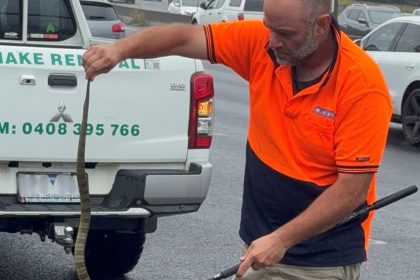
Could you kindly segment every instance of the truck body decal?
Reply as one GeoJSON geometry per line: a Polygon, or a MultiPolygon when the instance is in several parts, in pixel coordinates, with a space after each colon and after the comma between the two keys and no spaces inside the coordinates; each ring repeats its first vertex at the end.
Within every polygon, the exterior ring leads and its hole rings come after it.
{"type": "MultiPolygon", "coordinates": [[[[82,54],[66,53],[49,53],[32,52],[0,51],[0,65],[39,65],[52,66],[75,67],[82,67],[82,54]]],[[[121,61],[118,66],[119,69],[136,70],[141,70],[142,68],[139,59],[128,59],[127,60],[121,61]]],[[[152,68],[148,67],[148,70],[159,70],[159,63],[155,61],[152,68]]]]}
{"type": "MultiPolygon", "coordinates": [[[[33,135],[60,136],[69,135],[80,136],[81,123],[55,123],[57,122],[41,123],[31,122],[27,121],[20,124],[16,124],[8,121],[2,121],[0,124],[0,135],[33,135]]],[[[89,123],[87,126],[87,135],[111,137],[136,137],[140,135],[140,124],[116,123],[105,124],[103,123],[89,123]]]]}

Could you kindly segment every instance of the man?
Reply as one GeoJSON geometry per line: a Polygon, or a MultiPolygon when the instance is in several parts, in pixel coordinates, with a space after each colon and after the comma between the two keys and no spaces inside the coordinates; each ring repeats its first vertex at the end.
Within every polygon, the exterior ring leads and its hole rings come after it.
{"type": "Polygon", "coordinates": [[[197,26],[177,24],[149,28],[107,46],[94,46],[83,55],[87,79],[93,79],[99,74],[110,71],[119,61],[130,57],[145,58],[169,55],[181,55],[226,64],[249,82],[250,102],[250,119],[247,145],[243,201],[240,234],[247,248],[236,276],[241,279],[359,279],[360,263],[366,260],[366,253],[372,215],[337,227],[334,226],[356,209],[375,200],[375,178],[385,146],[391,111],[391,102],[382,76],[375,63],[342,32],[329,14],[329,0],[264,0],[264,21],[245,21],[197,26]]]}

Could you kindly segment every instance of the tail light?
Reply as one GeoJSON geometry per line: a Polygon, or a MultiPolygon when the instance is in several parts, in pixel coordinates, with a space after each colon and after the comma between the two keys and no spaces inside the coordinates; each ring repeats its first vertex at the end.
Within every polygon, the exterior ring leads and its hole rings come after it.
{"type": "Polygon", "coordinates": [[[244,14],[242,13],[238,13],[237,18],[239,20],[244,20],[244,14]]]}
{"type": "Polygon", "coordinates": [[[211,75],[203,72],[198,72],[193,75],[191,79],[191,105],[190,110],[189,133],[188,131],[189,138],[188,149],[206,149],[210,148],[212,139],[213,111],[214,83],[211,75]]]}
{"type": "Polygon", "coordinates": [[[112,32],[123,32],[125,31],[124,24],[122,23],[117,23],[113,25],[112,26],[112,32]]]}

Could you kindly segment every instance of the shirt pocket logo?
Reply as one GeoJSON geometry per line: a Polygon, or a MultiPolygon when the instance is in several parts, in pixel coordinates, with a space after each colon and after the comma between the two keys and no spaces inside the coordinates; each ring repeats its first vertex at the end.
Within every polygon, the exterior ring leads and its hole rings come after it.
{"type": "Polygon", "coordinates": [[[335,119],[336,116],[335,112],[332,111],[321,107],[319,106],[315,106],[312,110],[313,113],[325,118],[331,119],[335,119]]]}

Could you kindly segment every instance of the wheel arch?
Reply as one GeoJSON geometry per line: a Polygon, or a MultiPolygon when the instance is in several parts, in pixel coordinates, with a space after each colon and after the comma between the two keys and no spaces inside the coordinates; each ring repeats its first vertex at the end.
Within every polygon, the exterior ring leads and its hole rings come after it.
{"type": "Polygon", "coordinates": [[[409,86],[406,89],[404,93],[402,101],[400,105],[401,114],[402,116],[403,108],[404,104],[408,96],[412,91],[416,89],[420,89],[420,81],[418,80],[411,82],[409,86]]]}
{"type": "Polygon", "coordinates": [[[415,97],[419,98],[420,86],[420,81],[413,81],[407,88],[404,93],[403,98],[401,102],[401,116],[402,130],[405,140],[411,145],[416,146],[420,145],[420,134],[418,125],[420,124],[419,113],[417,108],[413,116],[411,110],[407,109],[407,106],[410,107],[410,102],[408,102],[408,98],[415,93],[415,97]],[[404,115],[406,114],[404,109],[409,110],[410,116],[409,115],[410,120],[408,125],[404,115]]]}

